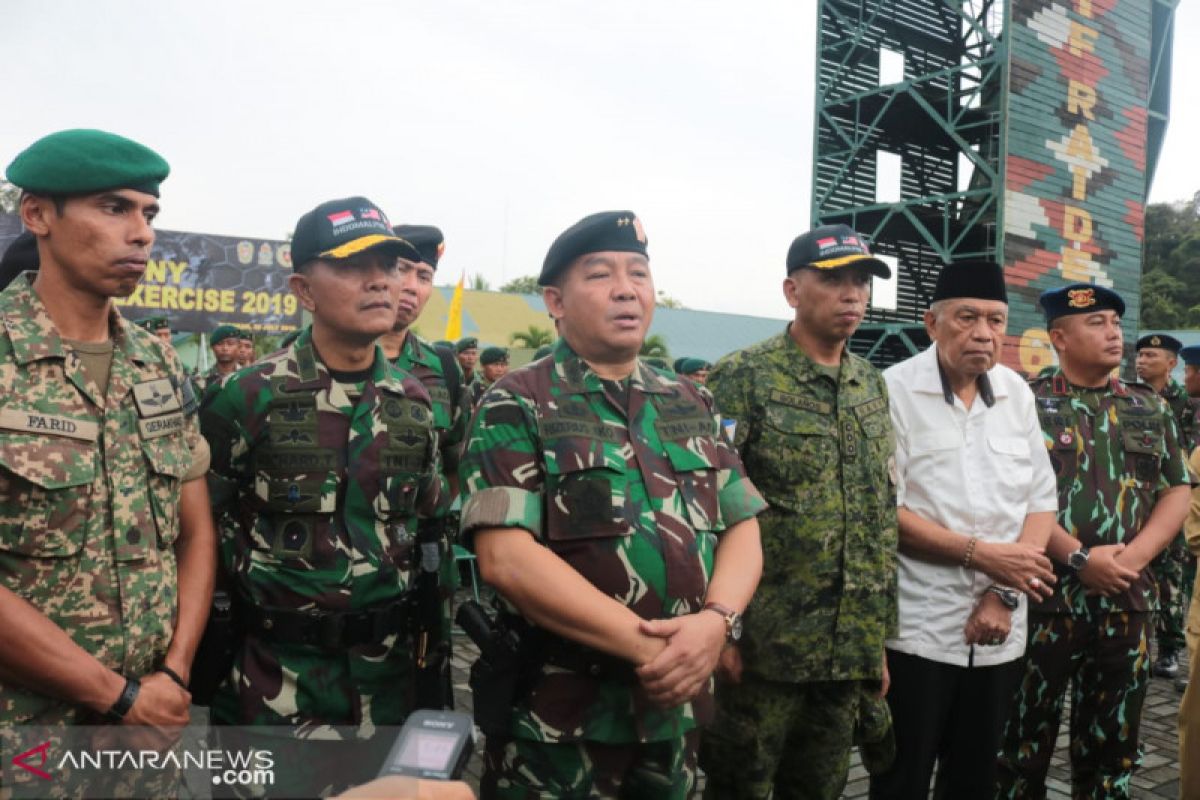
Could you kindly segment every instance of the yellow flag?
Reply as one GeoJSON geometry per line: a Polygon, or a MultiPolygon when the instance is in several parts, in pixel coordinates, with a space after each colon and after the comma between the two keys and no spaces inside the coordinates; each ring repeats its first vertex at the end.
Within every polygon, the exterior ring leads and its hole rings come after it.
{"type": "Polygon", "coordinates": [[[457,283],[450,303],[447,322],[443,339],[453,342],[457,341],[462,335],[462,309],[465,273],[462,273],[457,283]]]}

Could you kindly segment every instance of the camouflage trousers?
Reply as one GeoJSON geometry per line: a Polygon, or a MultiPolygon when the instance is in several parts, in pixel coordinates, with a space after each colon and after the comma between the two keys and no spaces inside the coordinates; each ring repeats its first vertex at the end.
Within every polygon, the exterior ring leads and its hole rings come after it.
{"type": "Polygon", "coordinates": [[[608,743],[589,741],[565,743],[545,743],[522,739],[489,737],[486,745],[480,800],[685,800],[692,796],[696,778],[696,753],[699,731],[694,730],[679,738],[652,743],[608,743]]]}
{"type": "Polygon", "coordinates": [[[1155,630],[1159,655],[1182,652],[1185,647],[1185,632],[1190,583],[1187,579],[1189,573],[1194,575],[1195,559],[1188,550],[1184,536],[1181,531],[1171,542],[1151,563],[1151,571],[1158,589],[1160,610],[1155,619],[1155,630]]]}
{"type": "Polygon", "coordinates": [[[1045,799],[1046,776],[1054,749],[1067,687],[1071,686],[1070,748],[1072,771],[1072,798],[1129,798],[1131,777],[1141,762],[1139,735],[1142,712],[1149,681],[1149,656],[1150,614],[1113,612],[1089,619],[1071,615],[1030,614],[1025,672],[1005,729],[999,760],[998,798],[1045,799]]]}
{"type": "MultiPolygon", "coordinates": [[[[788,800],[792,798],[837,799],[845,787],[863,681],[834,681],[799,683],[768,681],[744,674],[741,684],[719,683],[716,690],[717,712],[713,726],[704,732],[700,751],[700,764],[706,775],[705,800],[788,800]]],[[[877,692],[878,682],[870,682],[877,692]]]]}

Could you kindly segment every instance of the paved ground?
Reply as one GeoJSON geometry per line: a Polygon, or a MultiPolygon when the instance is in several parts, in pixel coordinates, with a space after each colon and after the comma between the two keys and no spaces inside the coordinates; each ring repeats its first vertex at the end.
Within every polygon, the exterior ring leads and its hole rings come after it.
{"type": "MultiPolygon", "coordinates": [[[[1178,798],[1178,757],[1176,716],[1181,695],[1169,680],[1154,678],[1152,682],[1142,720],[1143,764],[1133,780],[1135,798],[1178,798]]],[[[1067,745],[1066,716],[1064,712],[1064,723],[1060,733],[1048,780],[1048,800],[1070,800],[1070,777],[1067,745]]],[[[465,636],[455,638],[455,656],[453,664],[456,697],[460,710],[470,711],[470,693],[467,684],[468,670],[476,655],[465,636]]],[[[855,752],[853,756],[849,779],[843,798],[866,798],[868,785],[867,774],[855,752]]],[[[482,764],[477,753],[468,767],[467,780],[477,789],[482,764]]]]}

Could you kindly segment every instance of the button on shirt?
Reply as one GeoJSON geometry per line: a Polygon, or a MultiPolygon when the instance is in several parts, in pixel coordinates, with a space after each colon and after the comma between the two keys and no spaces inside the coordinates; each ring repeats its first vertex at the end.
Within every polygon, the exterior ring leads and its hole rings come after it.
{"type": "MultiPolygon", "coordinates": [[[[976,537],[982,542],[1013,542],[1019,538],[1025,518],[1029,513],[1058,511],[1056,485],[1030,388],[1016,372],[999,364],[987,373],[995,403],[990,408],[980,394],[968,409],[956,395],[952,406],[945,399],[935,346],[885,371],[896,438],[897,495],[899,506],[959,534],[976,537]]],[[[984,572],[899,554],[899,635],[886,643],[888,648],[938,662],[967,666],[972,648],[964,643],[964,627],[979,599],[993,582],[984,572]]],[[[1023,656],[1026,640],[1025,596],[1012,615],[1012,631],[1002,646],[975,646],[973,664],[981,666],[1005,663],[1023,656]]]]}

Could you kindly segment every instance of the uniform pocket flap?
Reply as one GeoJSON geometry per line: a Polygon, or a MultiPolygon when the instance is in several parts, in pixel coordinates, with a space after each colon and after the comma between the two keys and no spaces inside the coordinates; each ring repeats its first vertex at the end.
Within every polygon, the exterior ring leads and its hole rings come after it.
{"type": "Polygon", "coordinates": [[[1028,457],[1030,453],[1028,441],[1020,437],[989,436],[987,439],[989,446],[994,452],[1005,455],[1021,457],[1028,457]]]}
{"type": "Polygon", "coordinates": [[[96,461],[93,443],[56,436],[5,433],[0,435],[0,466],[17,476],[40,487],[51,490],[91,484],[96,476],[96,461]]]}
{"type": "Polygon", "coordinates": [[[191,465],[192,459],[191,452],[181,437],[174,436],[142,441],[142,450],[153,471],[158,474],[170,476],[179,479],[184,477],[191,465]]]}
{"type": "Polygon", "coordinates": [[[774,429],[787,434],[819,436],[835,436],[835,421],[832,416],[820,414],[814,410],[800,409],[790,404],[771,402],[766,407],[766,423],[774,429]]]}

